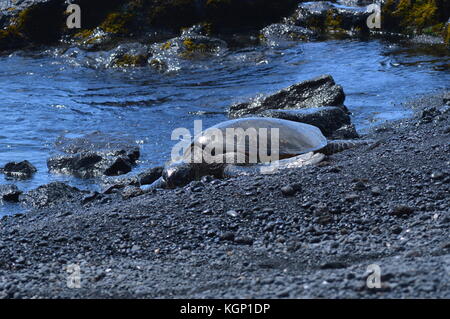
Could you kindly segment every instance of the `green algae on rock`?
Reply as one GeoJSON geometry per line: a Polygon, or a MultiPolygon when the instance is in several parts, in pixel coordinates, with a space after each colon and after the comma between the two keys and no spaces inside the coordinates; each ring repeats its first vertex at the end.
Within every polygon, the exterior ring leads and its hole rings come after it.
{"type": "Polygon", "coordinates": [[[387,0],[382,7],[382,21],[383,29],[391,31],[412,34],[431,34],[437,36],[444,35],[444,39],[448,44],[448,39],[446,39],[445,24],[448,19],[448,12],[450,12],[450,1],[446,0],[387,0]]]}

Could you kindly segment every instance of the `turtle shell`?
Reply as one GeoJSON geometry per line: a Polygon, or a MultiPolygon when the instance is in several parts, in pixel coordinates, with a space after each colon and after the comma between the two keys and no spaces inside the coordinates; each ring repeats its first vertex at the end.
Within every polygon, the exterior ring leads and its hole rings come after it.
{"type": "Polygon", "coordinates": [[[255,150],[255,144],[258,152],[260,147],[266,147],[267,155],[272,154],[272,147],[275,146],[271,141],[272,133],[272,129],[278,129],[279,140],[279,154],[280,158],[290,157],[319,150],[327,145],[327,140],[320,130],[320,129],[314,126],[298,122],[273,118],[249,117],[222,122],[205,130],[194,139],[193,146],[199,145],[203,148],[208,145],[211,148],[222,143],[223,147],[218,147],[220,153],[244,151],[247,155],[255,150]],[[251,134],[252,138],[248,138],[245,134],[232,134],[238,130],[227,130],[229,129],[241,129],[241,133],[251,134]],[[257,144],[249,142],[254,140],[257,139],[257,144]]]}

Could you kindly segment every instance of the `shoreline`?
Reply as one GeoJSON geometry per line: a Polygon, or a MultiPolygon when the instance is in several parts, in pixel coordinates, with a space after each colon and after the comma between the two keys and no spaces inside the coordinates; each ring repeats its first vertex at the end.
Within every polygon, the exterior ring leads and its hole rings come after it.
{"type": "Polygon", "coordinates": [[[0,224],[0,298],[283,298],[449,298],[450,243],[448,237],[450,219],[449,106],[444,107],[443,93],[424,96],[406,104],[417,113],[411,118],[388,123],[372,129],[364,137],[379,140],[374,146],[358,148],[333,155],[317,166],[282,171],[275,175],[245,176],[224,180],[194,182],[183,188],[157,191],[128,199],[109,197],[80,202],[79,198],[62,202],[51,207],[2,218],[0,224]],[[381,266],[381,289],[370,289],[366,287],[367,267],[374,264],[381,266]],[[81,289],[71,289],[66,285],[69,274],[64,267],[72,264],[79,265],[81,272],[81,289]],[[296,194],[284,195],[281,189],[294,184],[300,185],[296,194]]]}

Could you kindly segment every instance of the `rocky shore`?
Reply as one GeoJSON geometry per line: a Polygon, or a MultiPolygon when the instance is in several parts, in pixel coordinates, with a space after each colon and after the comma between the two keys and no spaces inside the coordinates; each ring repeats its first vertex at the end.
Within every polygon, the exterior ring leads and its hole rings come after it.
{"type": "MultiPolygon", "coordinates": [[[[273,175],[253,175],[224,180],[207,178],[173,190],[158,190],[145,194],[137,193],[134,186],[117,193],[112,186],[109,194],[85,193],[59,183],[54,183],[25,194],[25,198],[36,207],[27,213],[0,219],[0,298],[96,298],[205,298],[209,297],[318,298],[449,298],[450,245],[448,231],[450,225],[449,96],[444,92],[423,97],[405,104],[417,112],[413,118],[388,123],[367,133],[364,137],[378,141],[369,147],[362,147],[333,155],[317,166],[281,171],[273,175]],[[381,272],[381,288],[369,289],[366,284],[368,265],[379,265],[381,272]],[[81,288],[69,288],[67,284],[71,274],[66,270],[69,265],[80,266],[81,288]]],[[[16,196],[11,188],[8,196],[16,196]]]]}
{"type": "Polygon", "coordinates": [[[286,42],[302,42],[320,38],[362,38],[392,35],[404,38],[418,38],[420,42],[449,45],[449,2],[442,0],[422,0],[414,2],[395,0],[380,1],[382,22],[380,29],[369,29],[367,22],[372,13],[366,10],[371,1],[357,1],[339,0],[335,1],[267,0],[160,0],[96,1],[78,0],[70,2],[81,7],[80,19],[81,28],[69,28],[65,25],[70,13],[66,12],[68,0],[30,0],[16,2],[9,7],[7,2],[0,5],[0,55],[23,49],[40,49],[51,46],[58,49],[56,55],[70,59],[78,55],[85,57],[76,63],[93,67],[119,68],[149,67],[162,71],[170,70],[174,59],[183,61],[223,55],[228,48],[256,44],[276,46],[286,42]],[[104,63],[97,62],[104,59],[104,63]]]}

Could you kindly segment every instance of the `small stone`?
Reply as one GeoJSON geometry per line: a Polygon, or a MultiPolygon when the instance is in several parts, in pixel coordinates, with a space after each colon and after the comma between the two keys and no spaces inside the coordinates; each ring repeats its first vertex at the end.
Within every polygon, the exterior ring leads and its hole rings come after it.
{"type": "Polygon", "coordinates": [[[357,191],[361,191],[366,189],[367,187],[362,181],[358,181],[354,186],[353,189],[357,191]]]}
{"type": "Polygon", "coordinates": [[[221,241],[222,240],[227,241],[233,241],[235,238],[235,234],[231,232],[226,232],[224,233],[220,236],[221,241]]]}
{"type": "Polygon", "coordinates": [[[391,232],[397,235],[401,233],[403,229],[401,228],[403,227],[398,226],[394,226],[391,228],[391,232]]]}
{"type": "Polygon", "coordinates": [[[352,202],[358,199],[359,199],[359,195],[355,194],[356,193],[352,193],[345,196],[345,198],[346,201],[352,202]]]}
{"type": "Polygon", "coordinates": [[[131,249],[131,252],[136,252],[140,250],[142,248],[138,245],[133,245],[131,249]]]}
{"type": "Polygon", "coordinates": [[[253,243],[253,239],[251,237],[245,236],[238,236],[240,237],[236,237],[234,240],[237,244],[250,245],[254,244],[253,243]]]}
{"type": "Polygon", "coordinates": [[[238,213],[234,210],[230,210],[226,212],[227,215],[234,218],[238,216],[238,213]]]}
{"type": "Polygon", "coordinates": [[[381,188],[377,186],[376,186],[372,188],[371,189],[371,194],[375,196],[381,195],[381,188]]]}
{"type": "Polygon", "coordinates": [[[440,180],[444,178],[445,176],[445,174],[441,172],[437,171],[435,173],[434,171],[431,175],[431,178],[434,180],[440,180]]]}
{"type": "Polygon", "coordinates": [[[282,191],[283,195],[287,196],[291,196],[295,195],[296,191],[289,185],[290,186],[285,186],[281,188],[281,193],[282,191]]]}
{"type": "Polygon", "coordinates": [[[414,211],[415,210],[411,207],[404,205],[400,205],[395,207],[394,207],[391,212],[392,215],[399,216],[407,216],[413,213],[414,211]]]}

